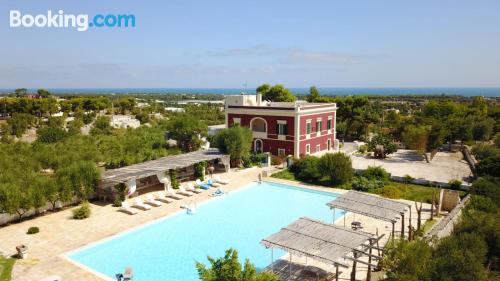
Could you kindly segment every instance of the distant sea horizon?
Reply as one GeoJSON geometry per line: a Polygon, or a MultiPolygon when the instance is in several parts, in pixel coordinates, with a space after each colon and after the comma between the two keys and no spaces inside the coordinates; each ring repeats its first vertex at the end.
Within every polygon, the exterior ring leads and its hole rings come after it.
{"type": "MultiPolygon", "coordinates": [[[[369,96],[387,96],[410,95],[418,95],[423,96],[427,95],[434,96],[440,95],[461,96],[469,97],[473,96],[496,97],[500,97],[500,87],[484,88],[434,87],[409,88],[397,87],[376,88],[336,87],[317,87],[321,95],[334,96],[364,95],[369,96]]],[[[231,95],[244,93],[251,94],[255,94],[255,89],[249,88],[45,88],[55,94],[194,94],[212,94],[231,95]]],[[[310,88],[288,88],[296,95],[307,95],[310,88]]],[[[14,89],[5,88],[0,90],[0,94],[12,93],[14,89]]],[[[36,92],[37,89],[28,88],[28,92],[36,92]]]]}

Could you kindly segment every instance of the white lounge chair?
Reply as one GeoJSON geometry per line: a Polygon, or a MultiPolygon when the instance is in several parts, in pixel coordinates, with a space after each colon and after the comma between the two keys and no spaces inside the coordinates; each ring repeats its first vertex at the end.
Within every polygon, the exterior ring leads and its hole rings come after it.
{"type": "Polygon", "coordinates": [[[198,187],[205,190],[209,189],[212,187],[209,184],[201,182],[201,180],[200,179],[196,179],[195,183],[197,187],[198,187]]]}
{"type": "Polygon", "coordinates": [[[183,197],[178,194],[171,188],[167,188],[166,195],[168,197],[178,200],[185,198],[183,197]]]}
{"type": "Polygon", "coordinates": [[[137,214],[137,212],[130,207],[128,203],[128,202],[125,201],[121,203],[120,211],[121,211],[128,214],[133,215],[137,214]]]}
{"type": "Polygon", "coordinates": [[[215,181],[215,182],[223,184],[229,184],[229,180],[221,178],[219,175],[215,175],[214,179],[215,181]]]}
{"type": "Polygon", "coordinates": [[[156,192],[156,200],[159,201],[166,203],[172,203],[173,201],[173,200],[168,198],[167,196],[166,198],[165,192],[161,191],[157,191],[159,192],[156,192]]]}
{"type": "Polygon", "coordinates": [[[153,198],[152,194],[147,194],[146,197],[145,203],[156,207],[162,206],[162,203],[158,201],[153,198]]]}
{"type": "Polygon", "coordinates": [[[123,275],[124,280],[129,281],[127,280],[132,280],[133,278],[133,269],[131,267],[127,267],[126,266],[125,271],[123,275]]]}
{"type": "Polygon", "coordinates": [[[178,193],[182,195],[188,196],[192,196],[195,194],[191,192],[190,192],[185,189],[183,185],[180,185],[179,187],[179,191],[178,193]]]}
{"type": "Polygon", "coordinates": [[[152,207],[147,205],[141,200],[143,199],[137,198],[135,199],[135,203],[133,207],[135,207],[139,209],[146,210],[150,210],[151,208],[152,207]]]}
{"type": "Polygon", "coordinates": [[[203,193],[203,190],[201,189],[195,188],[192,183],[187,183],[186,186],[186,190],[190,192],[198,194],[203,193]]]}

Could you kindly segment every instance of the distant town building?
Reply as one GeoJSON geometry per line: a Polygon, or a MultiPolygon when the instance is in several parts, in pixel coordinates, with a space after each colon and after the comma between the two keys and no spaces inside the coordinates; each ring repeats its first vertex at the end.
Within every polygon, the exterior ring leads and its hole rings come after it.
{"type": "Polygon", "coordinates": [[[136,128],[140,127],[140,121],[130,116],[124,115],[113,115],[111,118],[110,123],[112,127],[117,128],[136,128]]]}
{"type": "Polygon", "coordinates": [[[165,107],[165,111],[172,112],[176,112],[180,113],[185,112],[185,109],[184,108],[174,107],[165,107]]]}
{"type": "Polygon", "coordinates": [[[291,155],[297,157],[301,155],[318,154],[339,149],[336,137],[336,103],[308,103],[304,101],[288,102],[276,102],[262,101],[262,95],[256,95],[242,95],[226,96],[225,103],[226,127],[230,127],[236,124],[250,128],[253,133],[253,151],[258,152],[269,152],[274,155],[286,156],[291,155]]]}

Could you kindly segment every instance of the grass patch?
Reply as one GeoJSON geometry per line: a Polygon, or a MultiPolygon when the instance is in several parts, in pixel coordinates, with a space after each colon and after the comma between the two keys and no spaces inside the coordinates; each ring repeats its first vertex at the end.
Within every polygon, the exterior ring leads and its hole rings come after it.
{"type": "MultiPolygon", "coordinates": [[[[370,193],[377,194],[384,197],[394,199],[402,199],[420,202],[429,203],[432,201],[432,193],[434,192],[436,197],[439,196],[439,189],[432,187],[413,184],[409,184],[390,181],[383,187],[368,191],[370,193]]],[[[273,174],[270,177],[288,180],[302,182],[296,178],[295,175],[287,169],[281,171],[273,174]]],[[[336,186],[332,186],[329,182],[324,180],[312,183],[314,184],[327,187],[333,187],[343,189],[351,189],[352,187],[350,183],[336,186]]],[[[465,192],[460,192],[461,197],[465,196],[465,192]]]]}
{"type": "Polygon", "coordinates": [[[0,256],[0,281],[10,281],[11,279],[11,275],[15,260],[14,258],[5,258],[0,256]]]}
{"type": "Polygon", "coordinates": [[[299,181],[294,177],[296,176],[287,169],[285,169],[283,170],[278,172],[271,175],[272,178],[277,178],[281,179],[295,181],[299,181]]]}
{"type": "Polygon", "coordinates": [[[434,191],[435,196],[439,196],[439,189],[431,187],[424,186],[412,184],[408,184],[396,182],[390,182],[383,187],[375,190],[372,192],[381,196],[393,199],[403,199],[420,202],[430,203],[432,200],[432,194],[434,191]]]}

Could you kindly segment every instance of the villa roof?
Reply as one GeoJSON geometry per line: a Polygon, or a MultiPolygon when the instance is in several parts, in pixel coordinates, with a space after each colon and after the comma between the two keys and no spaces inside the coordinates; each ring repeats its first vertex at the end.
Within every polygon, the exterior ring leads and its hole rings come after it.
{"type": "Polygon", "coordinates": [[[357,230],[357,231],[328,224],[308,218],[302,217],[278,232],[262,240],[261,243],[265,248],[279,248],[295,255],[309,257],[324,263],[333,264],[347,267],[347,265],[338,260],[346,258],[348,254],[354,251],[361,251],[360,247],[367,246],[365,243],[375,236],[371,234],[357,230]]]}
{"type": "Polygon", "coordinates": [[[228,155],[222,153],[217,149],[210,149],[206,150],[200,150],[188,153],[163,157],[155,160],[145,162],[124,167],[105,171],[105,172],[101,179],[105,183],[123,183],[129,180],[147,177],[150,176],[155,175],[161,172],[165,172],[171,169],[184,168],[200,162],[218,159],[228,158],[228,155]]]}
{"type": "Polygon", "coordinates": [[[327,204],[330,208],[336,208],[378,219],[385,221],[394,222],[398,220],[402,214],[404,214],[411,206],[408,204],[360,192],[351,190],[346,193],[339,196],[335,199],[327,204]]]}

